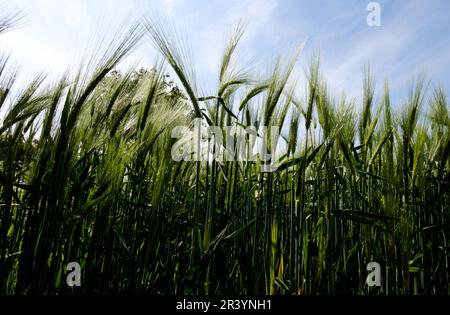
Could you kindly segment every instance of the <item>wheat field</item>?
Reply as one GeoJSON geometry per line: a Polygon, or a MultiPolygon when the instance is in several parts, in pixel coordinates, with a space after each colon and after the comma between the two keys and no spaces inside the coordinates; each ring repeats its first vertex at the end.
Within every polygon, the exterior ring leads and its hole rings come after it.
{"type": "MultiPolygon", "coordinates": [[[[405,104],[392,104],[387,81],[381,95],[375,95],[375,79],[368,68],[364,75],[361,104],[332,94],[321,71],[319,57],[312,57],[306,75],[306,95],[299,96],[299,87],[292,84],[292,71],[299,57],[298,52],[283,55],[269,72],[249,73],[234,63],[236,49],[245,30],[244,24],[239,24],[224,47],[215,95],[203,95],[198,87],[184,47],[163,24],[151,19],[144,19],[126,28],[122,27],[98,58],[92,58],[54,82],[39,74],[24,86],[15,84],[17,73],[6,52],[0,55],[0,248],[0,293],[5,294],[104,294],[117,293],[162,294],[269,294],[292,295],[341,294],[433,294],[446,295],[450,293],[450,228],[450,111],[444,90],[417,78],[405,104]],[[278,125],[282,131],[269,148],[277,152],[276,171],[263,172],[265,162],[259,158],[240,161],[195,160],[175,161],[172,155],[175,141],[171,131],[178,126],[187,126],[191,131],[197,118],[206,126],[218,126],[225,137],[236,138],[225,126],[261,127],[278,125]],[[116,66],[142,42],[151,42],[164,57],[150,69],[132,68],[128,71],[118,71],[116,66]],[[81,287],[68,287],[66,282],[68,262],[78,262],[82,269],[81,287]],[[371,262],[380,263],[382,278],[381,286],[368,287],[366,265],[371,262]],[[170,68],[176,75],[176,84],[167,74],[170,68]]],[[[16,16],[0,18],[0,36],[12,26],[16,16]]],[[[208,139],[202,139],[202,145],[209,145],[208,139]]]]}

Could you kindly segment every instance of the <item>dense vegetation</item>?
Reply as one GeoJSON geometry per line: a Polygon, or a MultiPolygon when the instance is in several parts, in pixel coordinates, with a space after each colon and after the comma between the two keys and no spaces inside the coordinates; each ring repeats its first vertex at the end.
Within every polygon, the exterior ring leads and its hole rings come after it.
{"type": "Polygon", "coordinates": [[[145,21],[125,32],[119,32],[100,58],[92,59],[72,75],[68,74],[52,85],[41,75],[22,88],[15,84],[16,73],[5,55],[0,58],[0,201],[0,291],[4,294],[116,293],[237,294],[449,294],[450,144],[450,114],[444,90],[435,87],[426,99],[424,81],[417,81],[406,104],[391,104],[388,83],[379,97],[374,96],[375,82],[369,70],[364,77],[362,104],[332,96],[320,72],[318,59],[313,59],[307,73],[306,96],[301,98],[290,77],[298,55],[280,60],[269,73],[247,71],[236,66],[233,54],[245,28],[239,24],[224,51],[215,95],[201,95],[183,47],[172,40],[163,27],[154,21],[145,21]],[[278,169],[274,172],[261,172],[262,161],[174,161],[171,152],[176,139],[170,136],[174,126],[192,126],[194,118],[201,118],[205,125],[229,126],[282,126],[281,138],[277,139],[278,169]],[[133,50],[143,38],[152,41],[178,77],[179,88],[171,82],[163,62],[150,70],[115,71],[119,62],[133,50]],[[365,283],[368,262],[376,261],[382,266],[383,286],[369,288],[365,283]],[[67,263],[77,261],[82,267],[81,287],[70,288],[66,285],[67,263]]]}

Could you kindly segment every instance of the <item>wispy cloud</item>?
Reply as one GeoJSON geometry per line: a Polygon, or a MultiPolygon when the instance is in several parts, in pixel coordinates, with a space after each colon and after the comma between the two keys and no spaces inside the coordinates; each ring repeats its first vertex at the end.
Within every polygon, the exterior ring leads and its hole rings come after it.
{"type": "Polygon", "coordinates": [[[174,11],[176,5],[178,1],[179,0],[162,0],[162,5],[164,9],[166,15],[171,15],[174,11]]]}
{"type": "MultiPolygon", "coordinates": [[[[390,7],[387,2],[382,8],[382,26],[377,28],[371,28],[366,25],[362,25],[354,30],[347,39],[331,46],[340,47],[337,52],[329,51],[324,51],[325,59],[324,70],[330,84],[339,90],[344,90],[352,97],[360,97],[361,85],[360,78],[364,64],[369,63],[379,80],[389,79],[392,88],[397,90],[402,88],[402,92],[406,92],[410,80],[419,73],[424,72],[433,74],[439,69],[433,68],[432,60],[438,59],[441,66],[448,63],[449,43],[444,44],[439,49],[435,49],[426,42],[425,35],[436,20],[436,16],[432,14],[432,8],[423,2],[411,1],[398,8],[390,7]],[[434,58],[423,58],[428,55],[434,58]]],[[[432,36],[438,36],[431,31],[432,36]]]]}
{"type": "MultiPolygon", "coordinates": [[[[150,0],[101,0],[97,1],[79,0],[42,0],[38,2],[30,0],[17,0],[14,6],[26,9],[31,23],[25,27],[1,37],[1,50],[10,50],[17,62],[31,74],[38,69],[54,72],[60,71],[66,65],[74,64],[74,60],[84,49],[88,40],[103,32],[107,32],[110,22],[142,16],[145,12],[156,12],[169,22],[174,21],[185,26],[180,30],[188,36],[199,77],[203,77],[206,85],[213,86],[225,42],[234,24],[241,18],[248,18],[249,25],[239,50],[242,54],[249,57],[255,56],[264,65],[270,62],[273,57],[309,38],[306,48],[306,57],[320,48],[323,64],[323,70],[331,85],[338,90],[345,90],[350,97],[360,96],[363,63],[370,62],[378,80],[390,79],[392,87],[400,90],[419,71],[425,71],[438,83],[443,81],[444,86],[450,90],[446,69],[450,67],[448,52],[450,48],[449,22],[450,4],[444,0],[428,2],[415,0],[405,2],[381,0],[382,27],[370,28],[366,23],[366,2],[357,0],[336,1],[252,0],[206,1],[196,0],[150,0]]],[[[146,45],[135,52],[131,60],[141,60],[146,66],[154,57],[154,52],[146,45]]],[[[303,66],[307,59],[304,54],[300,62],[303,66]]],[[[303,71],[298,71],[299,76],[304,76],[303,71]]]]}

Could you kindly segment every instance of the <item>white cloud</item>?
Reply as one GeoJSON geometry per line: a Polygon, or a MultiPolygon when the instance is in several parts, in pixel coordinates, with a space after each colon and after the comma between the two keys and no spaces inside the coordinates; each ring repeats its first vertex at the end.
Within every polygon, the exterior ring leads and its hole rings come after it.
{"type": "Polygon", "coordinates": [[[251,40],[256,38],[267,32],[273,31],[274,27],[272,19],[274,11],[278,8],[278,1],[274,0],[250,0],[248,1],[231,1],[226,11],[221,14],[221,18],[214,17],[208,24],[208,26],[200,30],[200,45],[197,50],[200,54],[201,66],[204,70],[212,72],[218,69],[222,52],[233,27],[242,19],[248,20],[248,26],[241,43],[243,50],[249,51],[251,40]]]}
{"type": "MultiPolygon", "coordinates": [[[[236,22],[242,18],[248,18],[249,24],[239,48],[239,54],[244,60],[251,56],[261,61],[261,68],[267,64],[267,57],[284,53],[288,45],[293,46],[304,41],[307,37],[311,38],[306,47],[306,54],[314,48],[320,48],[322,52],[323,70],[334,90],[346,90],[351,97],[360,95],[362,69],[364,62],[371,62],[379,83],[387,77],[391,82],[391,86],[395,87],[406,82],[420,66],[433,73],[443,73],[442,65],[449,65],[450,61],[446,56],[450,46],[448,42],[435,47],[421,47],[420,31],[423,27],[433,23],[433,13],[429,5],[416,1],[401,4],[386,2],[382,6],[382,27],[370,29],[365,23],[366,17],[365,4],[360,7],[333,3],[323,11],[311,11],[311,4],[273,0],[247,0],[211,1],[206,4],[202,1],[166,0],[157,1],[119,0],[100,0],[93,2],[86,0],[42,0],[38,2],[30,0],[17,0],[16,6],[25,8],[29,15],[29,25],[2,36],[1,41],[2,50],[9,49],[17,63],[32,74],[39,69],[57,73],[68,65],[76,65],[76,57],[84,51],[88,40],[107,32],[112,21],[119,21],[134,15],[138,17],[147,10],[158,11],[167,19],[186,26],[179,31],[188,36],[199,78],[204,79],[207,86],[214,86],[221,57],[227,38],[236,22]],[[67,20],[73,12],[74,3],[79,3],[80,25],[67,25],[67,20]],[[287,8],[295,8],[296,12],[285,12],[287,8]],[[284,19],[285,13],[293,15],[284,19]]],[[[146,66],[154,60],[154,52],[147,44],[133,53],[132,61],[143,60],[146,66]]],[[[302,55],[300,62],[304,63],[309,59],[302,55]]],[[[302,70],[299,78],[305,77],[302,70]]]]}
{"type": "Polygon", "coordinates": [[[165,14],[170,16],[173,15],[174,12],[177,5],[179,5],[179,0],[162,0],[162,6],[165,12],[164,12],[165,14]]]}
{"type": "MultiPolygon", "coordinates": [[[[389,18],[382,18],[382,27],[376,28],[364,27],[352,33],[352,37],[342,42],[333,44],[341,50],[338,54],[334,51],[324,51],[324,70],[327,80],[335,92],[344,91],[353,98],[360,99],[362,88],[362,72],[364,64],[369,63],[374,71],[380,90],[384,80],[388,79],[392,89],[401,89],[406,90],[411,79],[422,71],[432,69],[424,67],[424,63],[415,50],[421,51],[429,47],[421,48],[421,38],[420,33],[427,24],[432,22],[432,15],[427,14],[426,6],[421,5],[422,10],[417,10],[417,2],[413,1],[406,5],[394,15],[389,18]]],[[[442,50],[437,50],[432,52],[435,58],[444,59],[440,54],[447,54],[442,50]]]]}

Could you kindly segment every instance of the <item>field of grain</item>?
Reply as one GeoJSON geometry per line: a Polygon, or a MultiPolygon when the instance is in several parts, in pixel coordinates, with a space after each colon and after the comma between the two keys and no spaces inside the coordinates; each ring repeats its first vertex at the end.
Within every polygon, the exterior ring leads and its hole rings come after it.
{"type": "MultiPolygon", "coordinates": [[[[235,50],[246,27],[240,23],[224,48],[215,95],[202,95],[198,88],[184,49],[160,22],[145,19],[131,27],[121,29],[99,58],[87,59],[84,65],[53,82],[40,75],[25,86],[15,84],[16,72],[6,53],[0,55],[0,183],[0,293],[5,294],[83,294],[87,293],[204,294],[450,294],[450,274],[450,111],[445,91],[417,79],[405,104],[391,104],[389,83],[385,82],[383,95],[374,95],[375,79],[368,68],[364,76],[362,105],[333,95],[321,73],[319,58],[312,58],[306,77],[308,91],[303,98],[297,92],[300,87],[290,84],[292,70],[299,56],[295,53],[281,57],[270,72],[248,73],[234,66],[235,50]],[[279,126],[282,132],[275,142],[269,141],[269,149],[277,152],[276,170],[267,173],[260,158],[237,161],[198,160],[174,161],[172,151],[176,140],[171,131],[178,126],[193,128],[194,119],[201,119],[203,126],[218,126],[226,137],[234,137],[225,126],[261,127],[279,126]],[[152,42],[164,58],[151,69],[131,69],[127,72],[116,71],[117,65],[142,41],[152,42]],[[66,283],[68,262],[76,262],[82,267],[81,286],[69,287],[66,283]],[[366,266],[375,261],[381,266],[382,286],[368,287],[366,266]],[[177,75],[175,84],[166,75],[169,68],[177,75]]],[[[15,16],[0,20],[0,36],[12,26],[15,16]]],[[[271,136],[264,132],[258,138],[271,136]]]]}

